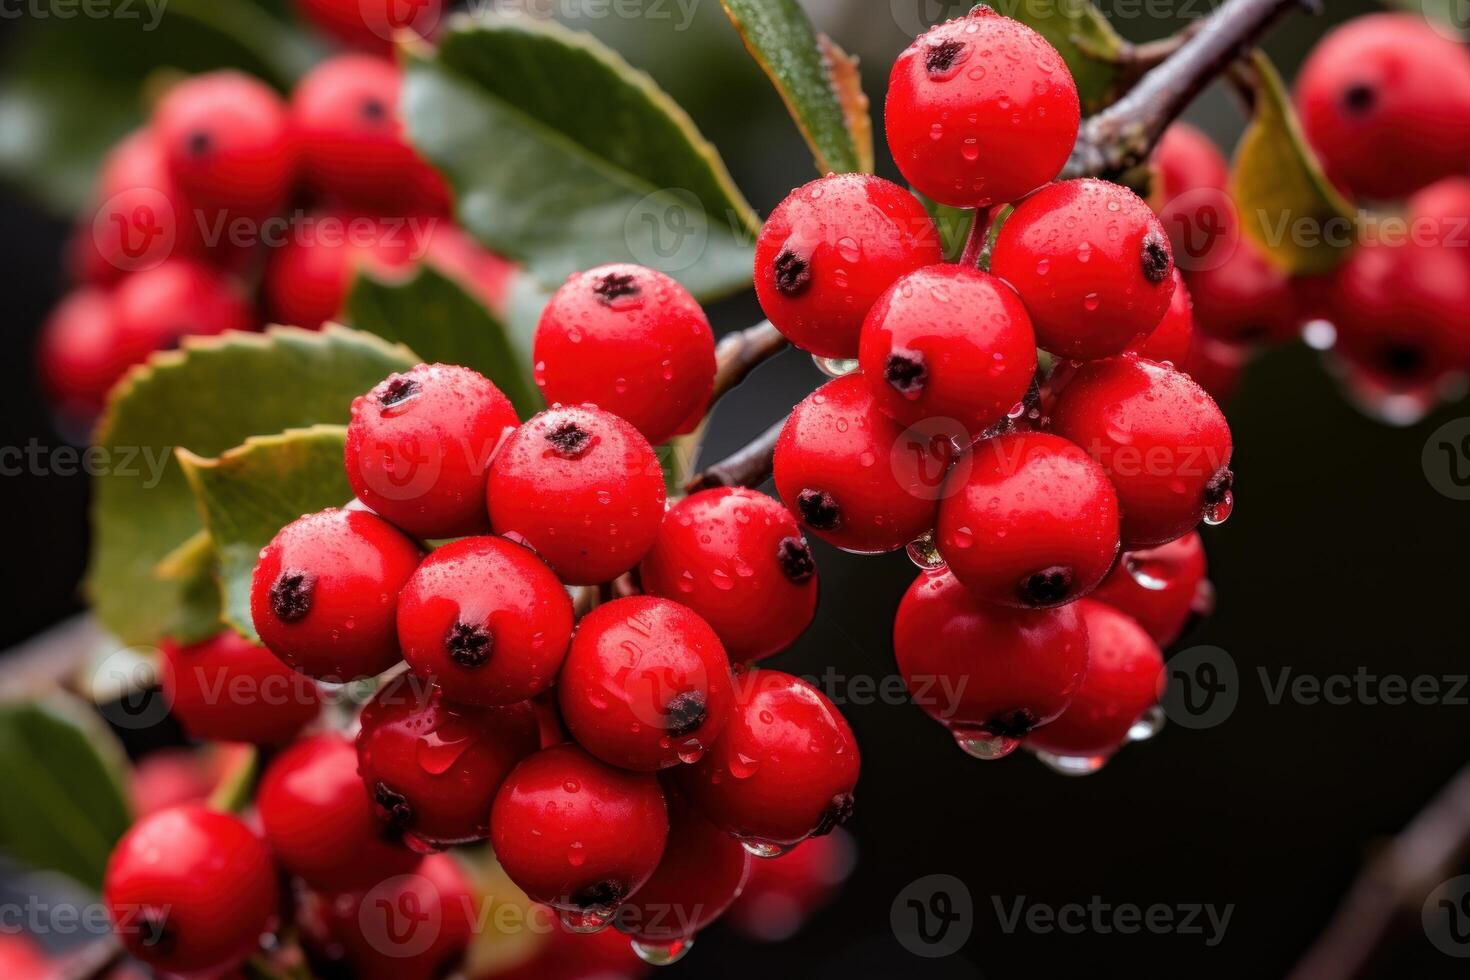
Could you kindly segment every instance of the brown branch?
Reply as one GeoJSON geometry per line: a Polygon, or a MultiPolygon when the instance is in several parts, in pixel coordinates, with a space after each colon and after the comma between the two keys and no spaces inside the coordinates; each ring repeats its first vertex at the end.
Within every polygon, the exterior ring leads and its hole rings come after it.
{"type": "Polygon", "coordinates": [[[710,401],[711,405],[743,381],[756,367],[788,346],[787,340],[767,321],[728,335],[721,340],[716,349],[717,368],[713,394],[710,401]]]}
{"type": "Polygon", "coordinates": [[[775,446],[786,420],[783,418],[747,445],[722,461],[713,465],[694,475],[685,485],[686,492],[692,494],[706,489],[736,486],[757,487],[772,474],[775,446]]]}

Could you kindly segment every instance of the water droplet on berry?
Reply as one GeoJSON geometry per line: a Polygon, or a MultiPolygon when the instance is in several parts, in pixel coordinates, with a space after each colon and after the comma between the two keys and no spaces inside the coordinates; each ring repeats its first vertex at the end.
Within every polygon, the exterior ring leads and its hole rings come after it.
{"type": "Polygon", "coordinates": [[[685,956],[692,947],[694,942],[693,936],[666,943],[652,943],[636,940],[630,940],[632,950],[643,962],[652,966],[666,966],[676,963],[685,956]]]}
{"type": "Polygon", "coordinates": [[[1101,303],[1101,297],[1097,292],[1089,293],[1084,297],[1083,304],[1085,310],[1089,312],[1097,311],[1101,303]]]}
{"type": "Polygon", "coordinates": [[[906,551],[909,557],[918,568],[926,570],[937,570],[945,567],[946,562],[937,545],[933,530],[926,532],[911,542],[906,547],[906,551]]]}
{"type": "Polygon", "coordinates": [[[573,867],[580,867],[585,863],[586,857],[584,845],[579,841],[570,843],[566,855],[566,859],[569,865],[573,867]]]}
{"type": "Polygon", "coordinates": [[[1208,504],[1204,512],[1204,522],[1211,526],[1218,526],[1226,522],[1234,511],[1234,497],[1232,491],[1226,490],[1219,499],[1208,504]]]}
{"type": "Polygon", "coordinates": [[[560,918],[565,928],[571,932],[581,934],[590,934],[599,932],[605,928],[612,922],[613,912],[601,910],[575,911],[569,910],[560,910],[560,918]]]}
{"type": "Polygon", "coordinates": [[[1067,776],[1084,776],[1093,774],[1100,770],[1107,762],[1107,756],[1063,756],[1041,751],[1035,753],[1037,759],[1054,771],[1067,776]]]}
{"type": "Polygon", "coordinates": [[[1130,556],[1125,559],[1125,566],[1129,574],[1140,587],[1150,591],[1163,591],[1167,589],[1169,584],[1168,580],[1154,573],[1152,567],[1148,562],[1130,556]]]}
{"type": "Polygon", "coordinates": [[[791,848],[788,846],[765,841],[751,839],[741,841],[742,845],[747,852],[756,857],[766,859],[779,857],[788,852],[791,848]]]}
{"type": "Polygon", "coordinates": [[[954,736],[959,748],[973,758],[988,761],[1000,759],[1010,755],[1021,745],[1021,739],[1008,736],[986,734],[968,729],[955,729],[954,736]]]}
{"type": "Polygon", "coordinates": [[[813,355],[813,361],[818,370],[828,377],[833,378],[840,378],[852,373],[859,368],[857,359],[837,358],[827,358],[813,355]]]}
{"type": "Polygon", "coordinates": [[[1161,732],[1166,722],[1166,717],[1163,707],[1158,704],[1149,708],[1130,728],[1128,732],[1128,741],[1133,742],[1140,742],[1149,740],[1161,732]]]}

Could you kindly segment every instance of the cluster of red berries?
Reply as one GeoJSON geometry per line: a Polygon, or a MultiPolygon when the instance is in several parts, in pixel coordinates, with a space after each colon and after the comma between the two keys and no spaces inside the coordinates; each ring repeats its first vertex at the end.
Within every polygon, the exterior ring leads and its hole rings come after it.
{"type": "Polygon", "coordinates": [[[346,53],[326,60],[301,79],[287,102],[261,81],[237,72],[221,71],[185,79],[163,94],[146,126],[125,138],[109,153],[73,242],[73,270],[79,285],[53,312],[40,342],[40,368],[54,402],[68,419],[86,420],[96,413],[112,385],[133,365],[187,336],[256,329],[266,321],[315,328],[340,314],[354,271],[361,267],[381,276],[405,275],[423,261],[454,277],[492,308],[503,301],[511,264],[480,248],[448,219],[450,194],[442,178],[407,144],[398,113],[401,68],[384,56],[346,53]]]}

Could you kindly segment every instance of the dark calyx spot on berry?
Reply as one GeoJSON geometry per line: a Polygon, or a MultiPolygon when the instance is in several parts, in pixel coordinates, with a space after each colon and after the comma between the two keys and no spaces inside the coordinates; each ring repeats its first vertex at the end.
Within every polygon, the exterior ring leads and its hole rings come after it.
{"type": "Polygon", "coordinates": [[[1023,738],[1030,734],[1037,726],[1037,716],[1028,709],[1020,709],[992,717],[984,727],[987,734],[992,737],[1013,738],[1023,738]]]}
{"type": "Polygon", "coordinates": [[[823,531],[834,531],[841,524],[841,513],[838,503],[830,493],[813,489],[804,489],[799,494],[797,504],[803,521],[811,528],[823,531]]]}
{"type": "Polygon", "coordinates": [[[213,140],[209,133],[202,131],[196,131],[189,134],[186,141],[186,152],[193,157],[202,157],[208,154],[213,148],[213,140]]]}
{"type": "Polygon", "coordinates": [[[139,937],[139,946],[166,955],[176,947],[177,935],[174,929],[169,926],[167,912],[156,909],[143,909],[134,919],[131,926],[139,937]]]}
{"type": "Polygon", "coordinates": [[[315,582],[314,577],[308,573],[297,570],[284,570],[271,586],[269,594],[272,612],[282,622],[291,623],[303,619],[309,612],[311,608],[315,582]]]}
{"type": "Polygon", "coordinates": [[[394,377],[384,384],[378,396],[379,405],[386,408],[395,406],[417,395],[421,389],[420,383],[414,379],[402,377],[394,377]]]}
{"type": "Polygon", "coordinates": [[[962,41],[948,40],[938,45],[930,47],[926,57],[926,68],[929,73],[935,75],[943,74],[952,70],[960,55],[965,49],[965,45],[962,41]]]}
{"type": "Polygon", "coordinates": [[[391,788],[382,782],[377,782],[373,791],[374,801],[381,817],[389,826],[397,830],[402,830],[410,826],[413,820],[413,811],[406,797],[391,788]]]}
{"type": "Polygon", "coordinates": [[[855,800],[851,793],[836,795],[829,806],[823,813],[817,826],[812,832],[812,836],[824,836],[830,833],[838,826],[846,822],[852,816],[855,806],[855,800]]]}
{"type": "Polygon", "coordinates": [[[804,539],[797,537],[782,538],[778,545],[777,552],[778,562],[785,576],[793,583],[800,584],[812,578],[816,570],[814,558],[810,545],[804,539]]]}
{"type": "Polygon", "coordinates": [[[675,737],[687,736],[697,730],[704,722],[707,716],[706,698],[703,692],[697,690],[680,693],[669,700],[664,709],[664,729],[666,733],[675,737]]]}
{"type": "Polygon", "coordinates": [[[632,274],[620,273],[610,273],[597,280],[593,287],[593,291],[604,305],[610,305],[618,299],[626,297],[640,295],[641,289],[632,274]]]}
{"type": "Polygon", "coordinates": [[[1163,237],[1155,233],[1150,233],[1144,237],[1141,253],[1141,261],[1143,273],[1146,279],[1153,284],[1159,284],[1169,277],[1172,261],[1168,248],[1163,237]]]}
{"type": "Polygon", "coordinates": [[[569,896],[570,903],[580,909],[588,910],[614,909],[621,903],[627,892],[627,888],[621,883],[611,880],[603,880],[583,887],[569,896]]]}
{"type": "Polygon", "coordinates": [[[798,296],[809,287],[812,278],[810,261],[788,247],[782,250],[775,259],[773,265],[773,278],[776,289],[785,296],[798,296]]]}
{"type": "Polygon", "coordinates": [[[575,459],[584,453],[589,447],[591,440],[590,434],[574,422],[568,421],[560,424],[545,435],[546,439],[556,453],[568,459],[575,459]]]}
{"type": "Polygon", "coordinates": [[[1375,107],[1378,97],[1374,87],[1366,83],[1355,83],[1343,91],[1342,98],[1342,107],[1350,116],[1362,116],[1367,114],[1375,107]]]}
{"type": "Polygon", "coordinates": [[[889,355],[884,367],[884,380],[900,394],[907,398],[916,398],[922,394],[928,379],[926,361],[922,354],[916,351],[895,351],[889,355]]]}
{"type": "Polygon", "coordinates": [[[374,121],[379,121],[387,118],[388,112],[387,107],[379,98],[369,97],[362,102],[361,111],[364,118],[374,121]]]}
{"type": "Polygon", "coordinates": [[[451,629],[446,640],[446,647],[449,657],[462,667],[475,668],[482,666],[489,660],[493,647],[493,636],[486,626],[457,622],[451,629]]]}
{"type": "Polygon", "coordinates": [[[1227,468],[1220,471],[1206,486],[1204,492],[1204,500],[1207,505],[1215,505],[1223,502],[1233,489],[1234,476],[1232,471],[1227,468]]]}
{"type": "Polygon", "coordinates": [[[1424,350],[1415,345],[1398,343],[1386,345],[1379,351],[1377,359],[1382,370],[1390,376],[1400,378],[1414,378],[1424,371],[1428,363],[1428,358],[1424,350]]]}
{"type": "Polygon", "coordinates": [[[1044,607],[1056,605],[1066,600],[1069,596],[1073,585],[1074,573],[1070,567],[1062,566],[1052,566],[1024,576],[1018,584],[1017,593],[1021,603],[1031,607],[1044,607]]]}

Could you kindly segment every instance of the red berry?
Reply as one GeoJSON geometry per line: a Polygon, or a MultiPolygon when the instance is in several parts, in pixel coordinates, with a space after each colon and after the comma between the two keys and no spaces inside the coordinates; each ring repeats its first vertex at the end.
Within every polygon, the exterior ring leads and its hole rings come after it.
{"type": "Polygon", "coordinates": [[[1470,154],[1470,56],[1459,43],[1446,37],[1419,16],[1405,13],[1359,17],[1332,31],[1312,51],[1296,80],[1295,99],[1305,135],[1322,157],[1326,172],[1354,193],[1383,200],[1403,197],[1438,179],[1463,173],[1470,154]]]}
{"type": "Polygon", "coordinates": [[[497,790],[515,765],[539,748],[539,724],[528,702],[493,708],[467,708],[450,704],[439,689],[407,674],[382,687],[363,710],[357,744],[360,775],[375,806],[378,819],[417,849],[451,846],[485,839],[490,833],[490,808],[497,790]]]}
{"type": "Polygon", "coordinates": [[[163,146],[148,129],[133,132],[111,149],[103,163],[93,195],[94,212],[80,230],[80,245],[94,281],[104,284],[115,282],[128,273],[153,268],[169,257],[200,256],[204,253],[203,228],[193,203],[186,198],[170,172],[163,146]]]}
{"type": "Polygon", "coordinates": [[[678,772],[681,788],[708,819],[760,852],[777,853],[807,838],[824,835],[851,816],[860,766],[860,752],[848,723],[824,693],[802,679],[773,670],[752,669],[736,676],[734,707],[722,733],[700,761],[678,772]]]}
{"type": "Polygon", "coordinates": [[[1046,186],[1020,203],[1002,226],[994,245],[990,270],[1015,288],[1030,314],[1039,346],[1059,356],[1090,360],[1119,353],[1139,334],[1154,330],[1168,309],[1174,288],[1172,251],[1161,224],[1145,203],[1129,189],[1103,180],[1081,179],[1046,186]]]}
{"type": "Polygon", "coordinates": [[[937,544],[954,575],[976,596],[990,602],[1032,608],[1062,605],[1089,593],[1104,579],[1117,557],[1119,545],[1119,514],[1117,497],[1103,469],[1075,444],[1046,433],[1013,432],[982,442],[954,470],[938,515],[937,544]]]}
{"type": "Polygon", "coordinates": [[[166,155],[171,173],[185,193],[209,211],[226,212],[225,218],[265,219],[282,209],[295,176],[296,150],[287,109],[277,94],[257,79],[236,71],[216,71],[181,81],[167,92],[154,111],[151,126],[166,155]]]}
{"type": "Polygon", "coordinates": [[[608,766],[571,744],[546,748],[522,762],[507,778],[495,800],[491,820],[493,849],[507,875],[531,898],[575,915],[606,922],[620,903],[636,891],[652,876],[663,854],[669,830],[664,793],[652,773],[633,773],[608,766]]]}
{"type": "Polygon", "coordinates": [[[880,553],[900,549],[933,526],[940,489],[953,450],[947,437],[907,432],[880,411],[862,376],[854,374],[828,382],[794,408],[781,433],[774,454],[775,483],[782,500],[804,527],[835,546],[855,553],[880,553]]]}
{"type": "Polygon", "coordinates": [[[752,862],[750,874],[743,891],[727,911],[724,920],[728,927],[744,938],[767,943],[781,942],[794,936],[809,917],[832,900],[855,866],[857,855],[853,837],[840,827],[828,836],[808,840],[800,847],[773,858],[752,862]]]}
{"type": "Polygon", "coordinates": [[[100,411],[111,385],[129,366],[121,357],[112,302],[105,293],[93,287],[84,287],[69,294],[49,315],[38,343],[38,368],[50,398],[63,413],[85,419],[100,411]]]}
{"type": "Polygon", "coordinates": [[[398,527],[419,538],[434,539],[482,533],[490,529],[484,503],[490,460],[519,421],[512,403],[492,382],[469,368],[439,364],[421,364],[407,372],[393,374],[353,402],[345,449],[346,473],[358,499],[398,527]]]}
{"type": "Polygon", "coordinates": [[[256,951],[260,938],[272,925],[279,901],[276,873],[265,844],[237,818],[193,805],[162,811],[137,822],[118,842],[109,860],[102,890],[117,936],[132,956],[168,973],[201,973],[229,969],[256,951]]]}
{"type": "Polygon", "coordinates": [[[1166,129],[1151,158],[1152,182],[1148,199],[1171,242],[1176,265],[1190,272],[1214,266],[1234,249],[1239,239],[1239,224],[1234,204],[1228,193],[1229,167],[1224,155],[1208,136],[1187,123],[1176,122],[1166,129]]]}
{"type": "Polygon", "coordinates": [[[1037,370],[1036,339],[1022,301],[1007,284],[986,273],[959,265],[934,265],[903,277],[872,307],[863,329],[859,363],[877,407],[903,425],[915,425],[937,417],[954,418],[976,436],[1007,415],[1025,396],[1037,370]]]}
{"type": "Polygon", "coordinates": [[[1011,608],[979,602],[950,572],[922,573],[903,596],[894,625],[894,646],[899,669],[916,705],[949,730],[966,751],[1005,754],[1030,732],[1060,715],[1078,690],[1088,666],[1087,631],[1075,604],[1045,611],[1011,608]]]}
{"type": "Polygon", "coordinates": [[[141,817],[180,805],[205,802],[228,770],[231,754],[237,752],[253,756],[256,750],[247,744],[226,746],[211,746],[200,750],[177,748],[167,748],[151,752],[135,764],[130,775],[128,789],[134,815],[141,817]]]}
{"type": "Polygon", "coordinates": [[[1191,533],[1160,547],[1126,554],[1092,597],[1127,614],[1142,626],[1160,647],[1167,647],[1179,637],[1191,615],[1200,605],[1201,589],[1207,589],[1205,553],[1199,533],[1191,533]]]}
{"type": "Polygon", "coordinates": [[[1158,703],[1164,663],[1158,646],[1134,620],[1100,601],[1084,600],[1076,605],[1089,637],[1089,659],[1086,674],[1074,698],[1062,715],[1031,734],[1025,742],[1029,748],[1064,757],[1109,756],[1127,740],[1130,729],[1146,711],[1158,703]]]}
{"type": "Polygon", "coordinates": [[[574,739],[602,761],[628,769],[648,771],[675,766],[704,752],[722,730],[730,710],[732,681],[729,660],[714,631],[694,611],[667,599],[637,595],[602,605],[581,619],[561,673],[558,689],[562,718],[574,739]]]}
{"type": "Polygon", "coordinates": [[[1085,364],[1062,391],[1052,409],[1053,430],[1081,446],[1100,463],[1116,489],[1122,514],[1122,547],[1128,551],[1152,547],[1177,539],[1195,528],[1203,517],[1217,523],[1224,520],[1233,505],[1231,459],[1233,444],[1229,425],[1211,397],[1183,372],[1132,356],[1085,364]]]}
{"type": "Polygon", "coordinates": [[[411,872],[423,859],[405,847],[375,818],[372,803],[358,774],[358,760],[352,742],[339,733],[329,732],[302,739],[273,760],[263,776],[256,802],[265,836],[275,858],[290,872],[314,888],[333,891],[367,888],[387,878],[411,872]]]}
{"type": "Polygon", "coordinates": [[[670,508],[655,544],[639,568],[643,591],[688,605],[714,629],[732,660],[743,662],[767,657],[790,646],[813,621],[819,592],[813,552],[787,510],[771,497],[746,488],[720,488],[698,492],[670,508]]]}
{"type": "Polygon", "coordinates": [[[1244,348],[1235,347],[1216,340],[1196,331],[1191,340],[1189,355],[1179,367],[1209,393],[1217,402],[1222,403],[1233,395],[1251,358],[1251,352],[1244,348]]]}
{"type": "Polygon", "coordinates": [[[591,404],[627,419],[654,445],[662,444],[703,416],[712,393],[715,373],[714,338],[703,310],[685,288],[663,273],[634,264],[604,266],[570,276],[545,307],[535,332],[533,355],[536,381],[549,402],[568,405],[591,404]]]}
{"type": "Polygon", "coordinates": [[[893,65],[885,111],[887,136],[892,155],[907,181],[933,200],[956,207],[979,207],[1014,201],[1058,175],[1074,146],[1081,118],[1077,87],[1060,53],[1031,28],[982,6],[969,15],[937,26],[914,41],[893,65]]]}
{"type": "Polygon", "coordinates": [[[1297,331],[1302,319],[1296,307],[1291,279],[1286,272],[1269,261],[1251,241],[1243,238],[1231,254],[1220,264],[1191,273],[1189,280],[1197,325],[1202,332],[1220,341],[1237,346],[1257,343],[1272,344],[1288,341],[1297,331]]]}
{"type": "Polygon", "coordinates": [[[821,357],[852,358],[858,354],[860,330],[867,312],[890,285],[909,272],[943,261],[942,245],[932,219],[919,201],[904,188],[875,176],[860,174],[829,175],[793,191],[771,214],[757,240],[755,259],[755,286],[762,309],[778,330],[797,346],[821,357]]]}
{"type": "Polygon", "coordinates": [[[317,212],[307,218],[284,243],[270,250],[261,287],[265,303],[275,322],[315,329],[340,315],[355,275],[365,272],[387,280],[401,275],[414,263],[417,240],[406,222],[344,213],[317,212]]]}
{"type": "Polygon", "coordinates": [[[417,545],[381,518],[363,511],[330,509],[301,518],[282,529],[262,552],[252,580],[251,607],[254,624],[264,644],[295,669],[319,679],[343,682],[378,675],[400,661],[395,622],[398,595],[423,556],[417,545]]]}
{"type": "Polygon", "coordinates": [[[1470,245],[1470,177],[1452,177],[1435,183],[1423,189],[1410,198],[1406,206],[1410,224],[1409,231],[1417,240],[1435,242],[1459,248],[1470,256],[1470,251],[1465,251],[1470,245]]]}
{"type": "Polygon", "coordinates": [[[399,111],[402,70],[390,59],[364,54],[343,54],[320,63],[300,80],[291,96],[290,113],[301,156],[302,175],[318,192],[349,207],[398,214],[423,210],[434,214],[446,210],[450,195],[442,177],[408,143],[399,111]]]}
{"type": "Polygon", "coordinates": [[[56,966],[26,934],[18,933],[0,933],[0,974],[11,980],[56,980],[61,974],[56,966]]]}
{"type": "Polygon", "coordinates": [[[445,12],[446,4],[424,0],[415,3],[371,2],[364,0],[295,0],[295,8],[301,16],[327,35],[346,45],[385,54],[392,52],[395,35],[402,31],[427,39],[435,32],[445,12]]]}
{"type": "Polygon", "coordinates": [[[553,572],[528,549],[497,537],[463,538],[433,551],[420,565],[400,594],[398,609],[398,634],[405,659],[415,672],[439,685],[449,699],[463,704],[502,705],[526,700],[552,687],[570,642],[574,623],[571,598],[553,572]]]}
{"type": "Polygon", "coordinates": [[[1188,356],[1195,327],[1195,312],[1191,294],[1177,267],[1173,272],[1175,288],[1169,307],[1160,323],[1150,332],[1136,336],[1126,351],[1147,359],[1179,366],[1183,364],[1188,356]]]}
{"type": "Polygon", "coordinates": [[[524,542],[537,551],[567,584],[594,584],[609,581],[635,567],[654,542],[663,518],[666,489],[659,461],[647,441],[632,425],[615,415],[591,406],[550,408],[522,425],[507,441],[493,462],[487,491],[490,520],[495,532],[524,542]]]}
{"type": "Polygon", "coordinates": [[[164,699],[190,736],[203,740],[242,742],[274,746],[286,743],[319,714],[320,698],[316,683],[289,668],[267,649],[245,639],[230,629],[207,640],[184,647],[167,639],[162,644],[161,680],[164,699]]]}
{"type": "Polygon", "coordinates": [[[112,304],[119,356],[129,365],[140,363],[156,351],[174,348],[185,336],[218,334],[228,330],[245,331],[253,329],[256,323],[254,314],[238,286],[232,281],[206,266],[190,259],[169,259],[156,267],[130,275],[113,293],[112,304]]]}

